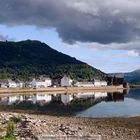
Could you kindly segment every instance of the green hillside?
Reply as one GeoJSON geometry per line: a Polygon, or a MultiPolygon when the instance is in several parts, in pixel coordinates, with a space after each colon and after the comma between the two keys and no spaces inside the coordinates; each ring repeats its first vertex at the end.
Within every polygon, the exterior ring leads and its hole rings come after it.
{"type": "Polygon", "coordinates": [[[74,58],[57,51],[51,48],[47,45],[38,41],[25,40],[27,41],[13,42],[0,42],[0,79],[9,78],[15,79],[17,78],[23,80],[28,80],[34,77],[38,77],[41,75],[46,75],[52,77],[50,78],[54,78],[58,76],[62,76],[65,74],[71,75],[71,79],[72,78],[80,80],[89,80],[95,78],[102,78],[104,74],[101,71],[94,68],[85,63],[82,62],[74,58]]]}

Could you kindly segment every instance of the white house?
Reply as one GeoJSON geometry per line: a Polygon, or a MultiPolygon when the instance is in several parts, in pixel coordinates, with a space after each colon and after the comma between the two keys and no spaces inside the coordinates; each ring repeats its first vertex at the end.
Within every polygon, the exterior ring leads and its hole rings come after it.
{"type": "Polygon", "coordinates": [[[98,80],[94,80],[94,85],[95,87],[102,86],[107,86],[107,82],[105,81],[98,80]]]}
{"type": "Polygon", "coordinates": [[[63,87],[68,86],[72,86],[72,84],[73,80],[65,75],[61,80],[61,86],[63,87]]]}
{"type": "Polygon", "coordinates": [[[94,85],[94,83],[92,82],[77,82],[75,85],[75,86],[80,87],[93,87],[94,85]]]}
{"type": "Polygon", "coordinates": [[[10,79],[8,79],[7,82],[8,87],[11,88],[16,88],[17,86],[16,82],[15,82],[10,79]]]}
{"type": "Polygon", "coordinates": [[[0,87],[9,88],[16,88],[17,86],[15,82],[10,79],[5,79],[7,80],[1,80],[0,85],[0,87]]]}
{"type": "Polygon", "coordinates": [[[43,78],[41,79],[33,79],[31,82],[31,87],[32,87],[35,88],[33,87],[38,88],[44,88],[48,87],[52,85],[52,80],[49,78],[43,78]]]}

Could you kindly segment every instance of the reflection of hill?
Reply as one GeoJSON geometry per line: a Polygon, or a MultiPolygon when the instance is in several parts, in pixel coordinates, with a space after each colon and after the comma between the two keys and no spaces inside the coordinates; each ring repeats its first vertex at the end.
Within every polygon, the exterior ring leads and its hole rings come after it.
{"type": "Polygon", "coordinates": [[[116,102],[117,101],[124,101],[124,94],[121,94],[117,92],[115,93],[108,93],[108,96],[106,98],[106,102],[112,101],[116,102]]]}
{"type": "Polygon", "coordinates": [[[127,97],[130,98],[137,99],[135,100],[140,100],[140,89],[131,89],[127,97]]]}
{"type": "Polygon", "coordinates": [[[86,98],[88,99],[80,98],[82,99],[77,99],[70,102],[70,103],[67,107],[71,110],[75,112],[75,111],[78,112],[76,111],[81,111],[86,109],[97,104],[101,102],[103,100],[101,98],[97,99],[91,98],[86,98]]]}

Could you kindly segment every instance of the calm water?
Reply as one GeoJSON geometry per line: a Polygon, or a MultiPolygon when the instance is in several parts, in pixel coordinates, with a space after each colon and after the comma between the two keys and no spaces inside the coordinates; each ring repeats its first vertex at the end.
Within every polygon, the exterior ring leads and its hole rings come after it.
{"type": "Polygon", "coordinates": [[[31,110],[38,111],[46,113],[59,113],[63,115],[63,114],[68,113],[66,114],[71,114],[82,117],[121,117],[136,116],[140,116],[140,89],[133,89],[129,91],[123,91],[111,93],[103,92],[90,92],[84,93],[64,94],[53,94],[37,93],[30,95],[26,95],[26,94],[19,96],[14,96],[0,97],[0,108],[2,109],[6,107],[6,108],[15,109],[31,110]]]}

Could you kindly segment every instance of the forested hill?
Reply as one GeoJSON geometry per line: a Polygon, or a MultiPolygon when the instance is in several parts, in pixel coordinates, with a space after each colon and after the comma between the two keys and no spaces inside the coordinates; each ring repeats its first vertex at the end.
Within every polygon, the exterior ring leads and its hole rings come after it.
{"type": "Polygon", "coordinates": [[[44,43],[37,41],[25,40],[27,41],[13,42],[7,42],[9,41],[4,42],[0,42],[0,79],[9,78],[15,79],[17,78],[23,80],[28,80],[34,77],[37,77],[41,75],[46,75],[52,77],[50,78],[54,78],[58,76],[62,76],[66,74],[70,75],[72,78],[80,80],[89,80],[95,78],[102,78],[104,74],[101,71],[94,68],[85,63],[82,62],[74,58],[57,51],[53,49],[44,43]]]}

